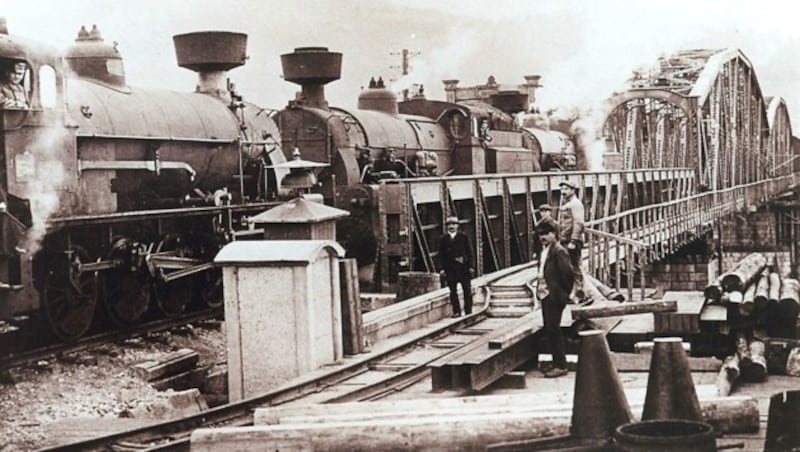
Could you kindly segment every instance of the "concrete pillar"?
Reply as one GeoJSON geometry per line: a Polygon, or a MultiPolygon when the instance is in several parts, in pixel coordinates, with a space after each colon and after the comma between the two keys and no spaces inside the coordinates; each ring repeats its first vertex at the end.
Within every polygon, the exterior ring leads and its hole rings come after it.
{"type": "Polygon", "coordinates": [[[223,268],[223,278],[228,365],[229,397],[231,402],[241,400],[272,389],[295,377],[342,358],[342,327],[338,259],[344,256],[344,250],[335,242],[328,240],[287,240],[283,241],[237,241],[226,245],[215,258],[215,263],[223,268]]]}

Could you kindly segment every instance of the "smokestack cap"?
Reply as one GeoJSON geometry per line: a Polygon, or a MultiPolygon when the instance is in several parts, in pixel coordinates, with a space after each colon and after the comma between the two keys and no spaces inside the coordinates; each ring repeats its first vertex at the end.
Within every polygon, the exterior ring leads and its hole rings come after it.
{"type": "Polygon", "coordinates": [[[341,70],[342,54],[338,52],[330,52],[327,47],[304,47],[300,48],[296,48],[294,52],[281,55],[281,61],[285,80],[301,85],[308,84],[325,84],[340,78],[341,74],[341,70]]]}
{"type": "Polygon", "coordinates": [[[173,36],[177,61],[179,66],[197,72],[226,71],[244,65],[246,59],[247,35],[243,33],[220,31],[205,31],[182,34],[173,36]]]}

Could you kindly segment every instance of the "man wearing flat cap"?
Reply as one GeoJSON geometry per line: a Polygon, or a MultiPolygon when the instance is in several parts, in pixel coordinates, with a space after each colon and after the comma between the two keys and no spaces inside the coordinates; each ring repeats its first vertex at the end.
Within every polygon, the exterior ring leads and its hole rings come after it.
{"type": "Polygon", "coordinates": [[[27,64],[21,61],[17,61],[3,69],[3,77],[0,81],[0,108],[5,109],[27,109],[29,106],[27,95],[23,82],[24,77],[27,69],[27,64]]]}
{"type": "MultiPolygon", "coordinates": [[[[543,221],[548,219],[554,221],[552,217],[552,207],[548,204],[541,204],[538,209],[540,219],[538,221],[534,217],[534,227],[543,221]]],[[[542,248],[541,244],[538,238],[534,238],[533,245],[534,257],[537,258],[541,255],[542,248]]]]}
{"type": "Polygon", "coordinates": [[[439,253],[440,267],[445,276],[450,293],[450,300],[453,318],[460,317],[461,309],[457,289],[460,283],[464,296],[464,313],[468,315],[472,313],[471,272],[470,267],[472,260],[472,250],[468,236],[459,230],[459,219],[454,216],[449,216],[446,220],[446,232],[442,237],[440,241],[439,253]]]}
{"type": "Polygon", "coordinates": [[[552,207],[548,204],[542,204],[538,209],[542,220],[546,218],[552,218],[552,207]]]}
{"type": "Polygon", "coordinates": [[[544,219],[534,228],[542,246],[536,281],[536,297],[540,301],[543,320],[543,330],[553,358],[552,367],[542,369],[545,377],[552,378],[559,377],[567,374],[564,338],[560,326],[563,311],[570,298],[574,283],[574,273],[569,254],[559,242],[557,234],[559,227],[553,219],[544,219]]]}
{"type": "Polygon", "coordinates": [[[575,297],[580,301],[584,299],[585,295],[583,289],[583,278],[581,262],[583,242],[584,220],[584,206],[576,194],[577,186],[574,182],[566,180],[559,183],[563,198],[563,202],[559,212],[559,219],[560,231],[559,238],[561,242],[566,248],[569,254],[574,269],[575,277],[575,297]]]}

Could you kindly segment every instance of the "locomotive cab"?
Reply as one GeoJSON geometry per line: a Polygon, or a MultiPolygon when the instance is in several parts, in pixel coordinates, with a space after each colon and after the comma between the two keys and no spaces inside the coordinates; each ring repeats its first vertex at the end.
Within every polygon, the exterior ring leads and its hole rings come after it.
{"type": "Polygon", "coordinates": [[[0,20],[0,69],[7,84],[6,72],[16,70],[21,72],[22,101],[14,105],[4,105],[0,112],[0,208],[2,232],[0,242],[0,320],[37,307],[38,295],[32,285],[22,283],[31,280],[33,258],[44,233],[44,220],[56,209],[69,209],[70,194],[76,193],[77,179],[74,163],[76,159],[75,127],[67,124],[64,99],[64,70],[61,57],[57,51],[9,34],[4,20],[0,20]]]}

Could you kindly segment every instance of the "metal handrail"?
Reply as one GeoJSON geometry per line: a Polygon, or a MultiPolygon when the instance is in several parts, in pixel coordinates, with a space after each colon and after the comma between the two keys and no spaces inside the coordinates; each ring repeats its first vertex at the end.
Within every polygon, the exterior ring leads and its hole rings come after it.
{"type": "MultiPolygon", "coordinates": [[[[610,275],[612,265],[621,262],[624,257],[628,297],[633,295],[633,258],[638,257],[640,273],[640,286],[644,297],[644,266],[672,252],[687,242],[686,233],[701,234],[717,219],[730,215],[747,207],[749,203],[762,202],[774,195],[791,187],[795,179],[792,174],[769,180],[750,183],[723,190],[701,193],[655,205],[649,205],[627,210],[586,223],[586,246],[589,256],[589,272],[602,280],[604,274],[610,275]],[[610,258],[613,249],[614,261],[610,258]]],[[[620,290],[621,270],[616,264],[615,287],[620,290]]]]}

